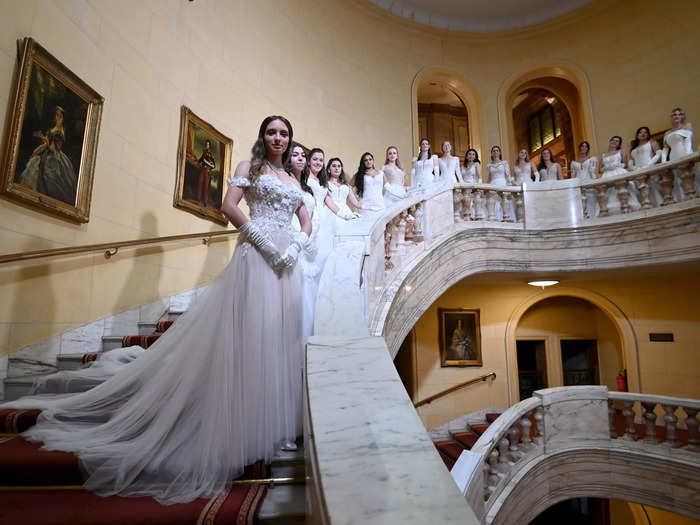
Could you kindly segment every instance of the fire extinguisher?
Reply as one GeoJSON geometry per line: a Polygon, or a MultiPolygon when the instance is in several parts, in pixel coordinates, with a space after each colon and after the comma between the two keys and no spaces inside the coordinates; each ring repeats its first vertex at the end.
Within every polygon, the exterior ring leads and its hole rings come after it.
{"type": "Polygon", "coordinates": [[[620,392],[627,392],[628,390],[627,385],[626,370],[622,370],[618,375],[616,379],[617,381],[617,390],[620,392]]]}

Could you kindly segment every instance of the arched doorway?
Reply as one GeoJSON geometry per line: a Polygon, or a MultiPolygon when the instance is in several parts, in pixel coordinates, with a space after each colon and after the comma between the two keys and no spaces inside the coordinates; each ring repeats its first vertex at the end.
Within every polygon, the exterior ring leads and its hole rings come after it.
{"type": "Polygon", "coordinates": [[[605,385],[612,390],[616,390],[616,377],[619,371],[624,368],[619,335],[612,321],[599,307],[584,299],[568,296],[554,296],[542,300],[530,306],[520,318],[515,332],[516,340],[516,359],[518,367],[519,400],[529,398],[535,390],[556,386],[605,385]]]}
{"type": "MultiPolygon", "coordinates": [[[[626,315],[613,303],[606,298],[588,290],[570,287],[558,287],[558,290],[545,290],[528,298],[512,312],[506,326],[506,354],[508,374],[509,401],[511,405],[521,400],[520,364],[535,365],[525,369],[544,383],[543,387],[551,387],[590,383],[605,385],[611,390],[616,390],[616,376],[622,370],[626,370],[629,391],[639,391],[639,374],[636,337],[626,315]],[[519,356],[518,341],[523,341],[520,345],[525,355],[519,356]]],[[[525,386],[525,390],[537,390],[539,385],[525,386]]]]}
{"type": "Polygon", "coordinates": [[[421,83],[418,87],[417,97],[418,107],[418,126],[421,139],[425,137],[430,141],[434,153],[441,155],[441,147],[444,141],[449,141],[452,145],[452,154],[458,157],[462,161],[466,152],[471,146],[467,108],[459,97],[448,85],[433,81],[421,83]]]}
{"type": "MultiPolygon", "coordinates": [[[[598,151],[593,125],[590,94],[587,77],[580,69],[570,63],[551,63],[533,67],[512,76],[504,83],[499,92],[499,121],[502,131],[503,151],[514,160],[521,146],[530,145],[523,141],[523,133],[516,133],[516,119],[526,118],[525,126],[529,126],[529,118],[537,114],[536,107],[538,102],[542,110],[548,105],[553,107],[554,116],[559,115],[561,132],[568,137],[569,149],[567,153],[567,166],[577,152],[571,150],[581,141],[586,140],[590,143],[594,152],[598,151]],[[528,107],[532,107],[533,103],[535,108],[532,112],[528,112],[528,107]],[[568,127],[566,124],[566,114],[568,114],[568,127]]],[[[535,157],[539,156],[539,151],[545,144],[535,150],[535,157]]],[[[517,126],[520,130],[523,125],[520,121],[517,126]]],[[[529,128],[526,135],[529,143],[529,128]]],[[[564,150],[558,157],[563,158],[564,150]]],[[[556,127],[556,121],[551,124],[556,127]]]]}
{"type": "MultiPolygon", "coordinates": [[[[434,152],[438,155],[442,140],[449,140],[449,126],[447,122],[451,122],[454,148],[456,141],[458,150],[452,153],[463,157],[467,149],[472,148],[476,149],[482,158],[483,131],[484,127],[482,120],[483,114],[481,101],[471,82],[457,72],[441,67],[429,67],[420,71],[415,77],[412,84],[413,156],[421,136],[421,117],[427,116],[431,110],[444,109],[438,106],[428,107],[433,104],[443,104],[455,109],[445,112],[450,116],[453,111],[456,120],[443,118],[437,126],[433,125],[435,139],[430,140],[434,152]]],[[[422,129],[429,135],[431,130],[426,117],[422,129]]]]}
{"type": "Polygon", "coordinates": [[[521,91],[514,100],[512,112],[513,126],[517,150],[526,149],[529,153],[530,160],[537,165],[540,161],[542,152],[545,148],[550,150],[556,162],[560,163],[565,178],[570,178],[569,165],[575,159],[575,155],[572,118],[566,105],[557,95],[548,89],[537,87],[531,87],[521,91]]]}

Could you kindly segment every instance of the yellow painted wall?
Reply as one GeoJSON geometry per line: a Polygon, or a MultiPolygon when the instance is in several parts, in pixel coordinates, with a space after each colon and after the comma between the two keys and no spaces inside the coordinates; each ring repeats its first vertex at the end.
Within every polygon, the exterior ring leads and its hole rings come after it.
{"type": "MultiPolygon", "coordinates": [[[[480,383],[419,408],[419,413],[427,428],[433,428],[462,415],[489,407],[504,407],[508,405],[507,382],[507,364],[505,346],[506,324],[516,308],[540,292],[525,283],[526,279],[499,283],[486,281],[478,277],[468,278],[449,289],[425,313],[415,325],[417,384],[415,400],[423,399],[461,382],[495,371],[498,379],[488,383],[480,383]],[[441,308],[480,308],[483,367],[455,368],[440,368],[437,311],[441,308]]],[[[629,320],[636,340],[643,392],[665,395],[700,398],[700,362],[697,358],[697,344],[700,337],[700,297],[687,291],[700,289],[700,277],[683,269],[626,278],[623,272],[619,277],[598,279],[588,274],[583,278],[570,275],[561,279],[567,287],[588,290],[615,303],[629,320]],[[676,340],[672,343],[650,343],[648,332],[672,332],[676,340]]],[[[523,336],[546,334],[554,340],[564,333],[585,337],[594,332],[603,343],[598,347],[606,385],[614,388],[614,361],[612,347],[616,334],[612,332],[609,319],[601,319],[603,312],[575,307],[565,312],[559,312],[551,305],[544,308],[535,307],[520,318],[525,322],[516,333],[523,336]],[[569,317],[572,312],[578,313],[576,320],[569,317]]]]}
{"type": "Polygon", "coordinates": [[[617,525],[696,525],[700,523],[699,520],[691,518],[646,505],[643,510],[641,505],[620,500],[610,499],[610,525],[617,525]],[[644,512],[645,508],[648,517],[644,512]]]}
{"type": "MultiPolygon", "coordinates": [[[[640,123],[657,130],[667,125],[669,109],[680,103],[692,118],[700,114],[700,102],[696,94],[700,71],[687,65],[685,51],[699,48],[700,36],[693,26],[700,4],[691,0],[675,2],[660,18],[655,1],[598,1],[573,16],[530,30],[493,35],[458,34],[425,28],[389,14],[364,0],[212,1],[150,0],[0,0],[0,111],[6,116],[18,38],[32,36],[105,98],[90,223],[78,226],[0,199],[0,249],[1,253],[209,230],[217,226],[172,208],[180,104],[184,104],[234,140],[233,163],[246,158],[262,117],[272,112],[285,114],[294,122],[296,137],[308,145],[321,145],[331,154],[341,154],[351,168],[365,149],[380,155],[388,144],[398,144],[406,164],[412,150],[411,81],[422,68],[444,65],[472,82],[483,105],[478,109],[484,144],[501,143],[503,130],[498,113],[499,90],[510,76],[545,62],[574,63],[589,80],[597,139],[616,133],[628,137],[640,123]]],[[[209,281],[224,265],[232,251],[232,240],[207,248],[194,244],[168,246],[151,251],[125,252],[109,262],[98,255],[6,266],[0,270],[0,355],[90,321],[209,281]]]]}

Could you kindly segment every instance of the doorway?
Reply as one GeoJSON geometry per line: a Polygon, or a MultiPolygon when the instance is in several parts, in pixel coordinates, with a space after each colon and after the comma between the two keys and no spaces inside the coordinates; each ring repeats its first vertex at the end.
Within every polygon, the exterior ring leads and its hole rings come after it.
{"type": "Polygon", "coordinates": [[[598,358],[598,349],[596,340],[571,340],[561,339],[561,354],[563,374],[563,382],[564,386],[586,385],[596,385],[600,384],[600,378],[598,358]]]}
{"type": "Polygon", "coordinates": [[[516,341],[520,398],[522,400],[532,397],[533,392],[547,387],[546,352],[546,341],[543,339],[521,339],[516,341]]]}

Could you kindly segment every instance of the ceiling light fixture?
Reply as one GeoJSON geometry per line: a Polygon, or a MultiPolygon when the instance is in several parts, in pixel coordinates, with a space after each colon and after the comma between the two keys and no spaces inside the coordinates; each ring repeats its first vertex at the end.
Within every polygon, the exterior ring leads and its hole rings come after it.
{"type": "Polygon", "coordinates": [[[526,284],[533,286],[541,287],[543,289],[546,287],[555,285],[559,283],[559,281],[555,280],[542,280],[540,281],[531,281],[526,284]]]}

